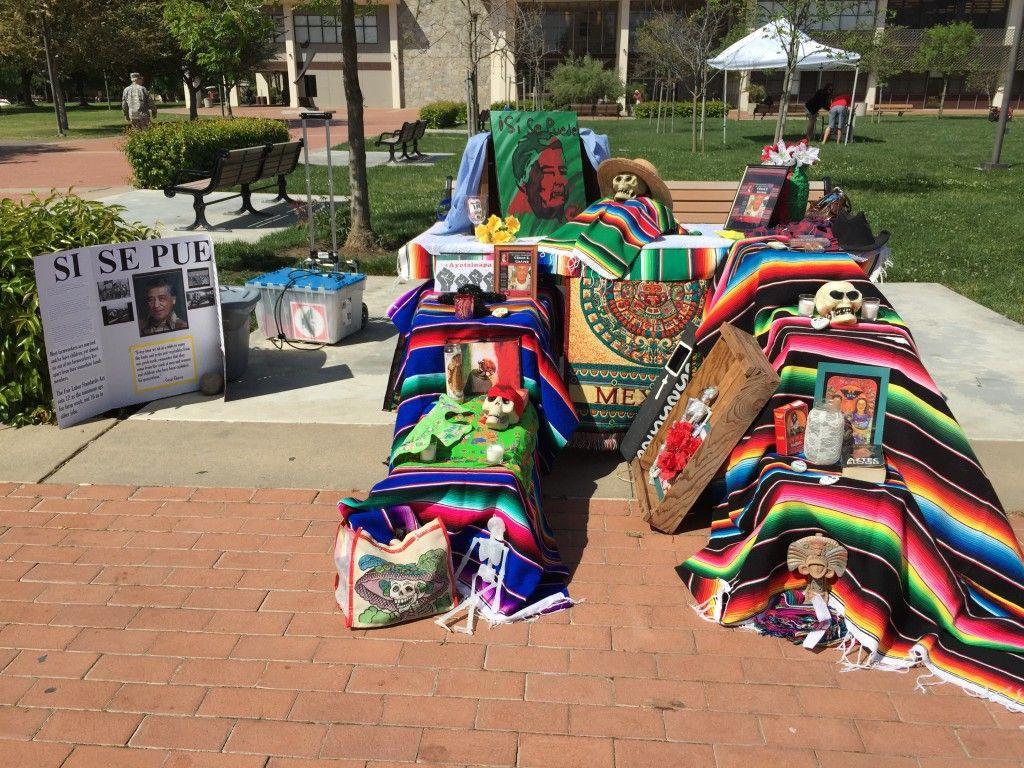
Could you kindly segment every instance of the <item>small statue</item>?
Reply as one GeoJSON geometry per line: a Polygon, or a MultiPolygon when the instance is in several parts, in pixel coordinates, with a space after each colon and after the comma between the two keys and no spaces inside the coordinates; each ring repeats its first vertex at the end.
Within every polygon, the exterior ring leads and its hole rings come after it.
{"type": "Polygon", "coordinates": [[[830,589],[828,580],[841,577],[846,571],[848,551],[835,540],[818,533],[813,535],[804,537],[790,544],[787,555],[787,565],[790,571],[797,572],[808,577],[808,582],[804,592],[804,604],[811,604],[816,596],[827,600],[830,589]]]}
{"type": "Polygon", "coordinates": [[[482,407],[484,425],[497,431],[502,431],[514,424],[518,423],[525,408],[525,399],[522,392],[510,386],[498,384],[491,387],[487,394],[482,407]]]}
{"type": "Polygon", "coordinates": [[[816,293],[814,301],[816,311],[820,317],[827,318],[831,325],[856,325],[863,300],[863,295],[853,284],[847,281],[830,281],[821,286],[816,293]]]}
{"type": "Polygon", "coordinates": [[[718,392],[717,387],[708,387],[703,390],[698,398],[690,398],[682,416],[682,420],[694,425],[695,431],[705,424],[711,413],[711,406],[717,398],[718,392]]]}

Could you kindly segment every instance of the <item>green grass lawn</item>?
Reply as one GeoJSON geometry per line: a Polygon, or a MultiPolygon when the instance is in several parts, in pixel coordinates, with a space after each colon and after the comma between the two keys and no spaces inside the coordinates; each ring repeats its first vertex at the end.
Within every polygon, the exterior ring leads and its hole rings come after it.
{"type": "MultiPolygon", "coordinates": [[[[120,102],[116,102],[108,110],[106,104],[91,104],[87,107],[67,104],[69,130],[66,137],[61,137],[56,131],[56,120],[52,104],[38,104],[30,109],[19,105],[0,109],[0,142],[7,140],[30,141],[59,141],[69,139],[101,138],[121,135],[125,129],[120,102]]],[[[165,112],[160,107],[181,106],[173,104],[158,105],[158,120],[165,121],[187,119],[187,115],[165,112]]]]}
{"type": "MultiPolygon", "coordinates": [[[[858,141],[848,146],[832,144],[822,150],[822,162],[811,171],[812,179],[828,175],[848,192],[856,210],[864,210],[875,229],[890,229],[894,263],[889,280],[938,282],[1017,321],[1024,321],[1024,193],[1024,144],[1021,125],[1013,127],[1004,144],[1003,161],[1016,165],[1010,171],[985,173],[975,168],[990,155],[995,126],[982,117],[887,117],[878,125],[861,120],[858,141]]],[[[722,144],[721,122],[710,121],[706,154],[691,155],[685,125],[674,134],[656,134],[647,121],[609,120],[583,123],[609,136],[613,154],[647,158],[655,164],[665,179],[738,180],[745,165],[758,162],[762,145],[770,141],[774,123],[767,121],[729,122],[727,143],[722,144]]],[[[365,271],[392,274],[395,249],[430,225],[447,175],[455,175],[465,139],[457,135],[430,133],[421,145],[425,152],[455,152],[432,167],[375,167],[368,170],[373,224],[380,238],[381,251],[365,255],[365,271]]],[[[245,275],[250,265],[270,263],[289,247],[294,255],[304,250],[304,233],[297,230],[253,246],[218,246],[218,262],[245,275]]],[[[313,192],[322,193],[327,189],[325,168],[313,169],[313,192]]],[[[347,194],[347,168],[335,169],[336,194],[347,194]]],[[[302,169],[290,178],[289,189],[298,195],[305,195],[302,169]]],[[[802,129],[803,120],[791,123],[793,133],[802,129]]]]}

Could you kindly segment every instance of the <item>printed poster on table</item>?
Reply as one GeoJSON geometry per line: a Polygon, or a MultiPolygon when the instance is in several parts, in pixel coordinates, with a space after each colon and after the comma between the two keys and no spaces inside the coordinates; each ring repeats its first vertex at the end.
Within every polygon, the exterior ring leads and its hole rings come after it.
{"type": "Polygon", "coordinates": [[[747,167],[739,186],[725,228],[729,230],[746,231],[769,225],[789,173],[791,169],[784,166],[770,166],[752,165],[747,167]]]}
{"type": "Polygon", "coordinates": [[[34,257],[34,264],[49,370],[58,425],[67,427],[111,409],[197,390],[201,376],[211,372],[224,373],[223,337],[213,244],[206,235],[93,246],[34,257]]]}
{"type": "Polygon", "coordinates": [[[551,233],[583,211],[587,207],[581,148],[576,114],[571,112],[533,112],[503,111],[494,113],[493,139],[500,205],[506,215],[515,215],[520,221],[519,237],[543,236],[551,233]]]}

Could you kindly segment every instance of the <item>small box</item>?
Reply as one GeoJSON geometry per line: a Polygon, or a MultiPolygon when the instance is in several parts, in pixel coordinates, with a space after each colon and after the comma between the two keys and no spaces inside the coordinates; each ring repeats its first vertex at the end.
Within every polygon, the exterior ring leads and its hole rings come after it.
{"type": "Polygon", "coordinates": [[[245,284],[259,289],[261,299],[255,310],[260,331],[268,338],[277,338],[281,335],[288,340],[334,344],[362,328],[365,275],[358,273],[320,273],[307,270],[286,267],[250,280],[245,284]]]}
{"type": "Polygon", "coordinates": [[[803,451],[804,445],[804,435],[807,422],[808,408],[806,404],[800,401],[794,401],[774,409],[774,422],[776,445],[776,452],[781,455],[795,456],[803,451]]]}

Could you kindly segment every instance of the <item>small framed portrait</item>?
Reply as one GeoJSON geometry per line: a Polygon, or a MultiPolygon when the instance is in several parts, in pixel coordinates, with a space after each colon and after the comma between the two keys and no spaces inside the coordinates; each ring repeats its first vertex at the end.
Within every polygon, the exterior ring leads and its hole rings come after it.
{"type": "Polygon", "coordinates": [[[844,415],[852,435],[853,447],[882,444],[889,378],[889,368],[875,366],[823,363],[818,366],[815,391],[815,402],[833,403],[844,415]]]}
{"type": "Polygon", "coordinates": [[[784,166],[751,165],[746,168],[730,210],[730,215],[724,227],[729,230],[749,231],[769,224],[791,169],[784,166]]]}
{"type": "Polygon", "coordinates": [[[494,249],[495,290],[510,297],[537,297],[538,267],[538,255],[536,245],[505,245],[495,244],[494,249]]]}

